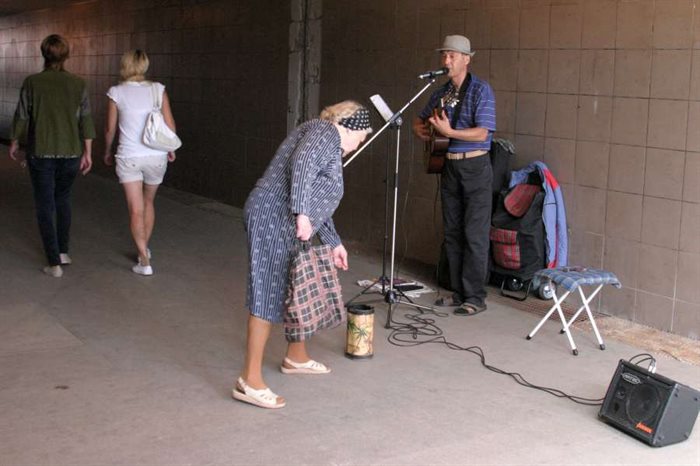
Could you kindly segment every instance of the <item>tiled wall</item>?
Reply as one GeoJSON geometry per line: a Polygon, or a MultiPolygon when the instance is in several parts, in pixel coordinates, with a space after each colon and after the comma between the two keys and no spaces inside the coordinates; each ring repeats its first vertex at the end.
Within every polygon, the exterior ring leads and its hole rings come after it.
{"type": "Polygon", "coordinates": [[[122,53],[132,48],[143,48],[150,56],[149,78],[163,82],[170,96],[175,117],[184,145],[178,152],[178,160],[170,166],[166,184],[240,206],[286,132],[287,106],[287,65],[290,12],[288,4],[283,9],[277,0],[242,1],[144,0],[110,1],[88,2],[0,18],[0,136],[6,138],[22,81],[26,75],[41,70],[43,63],[38,46],[47,34],[58,33],[67,37],[71,45],[71,56],[65,68],[86,78],[89,84],[92,105],[100,135],[96,141],[95,166],[97,171],[108,174],[101,163],[102,147],[102,131],[106,102],[105,91],[119,81],[119,60],[122,53]]]}
{"type": "MultiPolygon", "coordinates": [[[[476,51],[471,71],[489,81],[496,91],[499,136],[513,140],[517,148],[517,168],[537,159],[546,162],[563,186],[570,230],[570,262],[615,271],[624,285],[621,290],[608,287],[595,305],[600,310],[655,327],[699,339],[700,333],[700,0],[572,0],[374,1],[359,0],[324,3],[323,42],[335,44],[324,48],[322,102],[351,97],[363,99],[378,92],[396,109],[420,89],[416,74],[440,65],[434,49],[446,34],[462,33],[470,37],[476,51]]],[[[410,134],[410,125],[403,125],[401,138],[400,198],[397,254],[432,263],[437,259],[441,230],[436,178],[423,173],[421,146],[410,134]]],[[[358,161],[346,169],[347,193],[337,221],[345,232],[381,247],[383,228],[383,178],[387,138],[383,137],[358,161]]],[[[426,99],[422,98],[408,110],[406,121],[414,117],[426,99]]]]}
{"type": "MultiPolygon", "coordinates": [[[[321,106],[348,98],[366,100],[379,92],[395,110],[422,88],[415,75],[440,65],[434,49],[448,33],[468,34],[476,51],[471,71],[489,81],[496,91],[499,135],[516,142],[519,167],[535,159],[546,162],[563,186],[569,222],[572,263],[608,268],[619,275],[624,289],[606,289],[595,307],[603,311],[694,338],[700,337],[700,42],[700,0],[328,0],[322,6],[321,106]]],[[[152,59],[152,77],[168,85],[184,146],[168,177],[168,184],[240,206],[286,131],[290,5],[277,1],[113,0],[89,2],[0,19],[0,132],[5,136],[23,76],[40,69],[39,42],[49,32],[66,34],[74,46],[68,68],[88,78],[96,116],[101,127],[107,87],[117,82],[119,54],[132,47],[145,47],[152,59]]],[[[426,100],[426,94],[408,109],[400,134],[397,267],[413,260],[435,264],[442,239],[437,177],[425,175],[421,146],[410,133],[410,121],[426,100]]],[[[384,199],[386,170],[392,173],[397,130],[391,130],[381,136],[346,169],[346,196],[335,218],[343,237],[370,249],[381,249],[385,232],[384,199]]]]}

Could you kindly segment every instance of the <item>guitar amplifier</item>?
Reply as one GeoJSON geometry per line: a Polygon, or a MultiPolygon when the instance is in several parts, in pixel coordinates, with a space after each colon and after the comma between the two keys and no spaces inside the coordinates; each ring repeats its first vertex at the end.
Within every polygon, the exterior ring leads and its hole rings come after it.
{"type": "Polygon", "coordinates": [[[683,441],[689,438],[700,409],[700,392],[694,389],[657,374],[652,373],[634,364],[621,359],[608,389],[599,415],[601,419],[632,436],[654,447],[660,447],[683,441]]]}

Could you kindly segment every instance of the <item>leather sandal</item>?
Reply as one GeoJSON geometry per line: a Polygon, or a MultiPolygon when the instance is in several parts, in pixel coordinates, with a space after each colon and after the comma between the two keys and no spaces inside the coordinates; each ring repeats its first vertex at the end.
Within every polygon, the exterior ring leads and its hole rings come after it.
{"type": "Polygon", "coordinates": [[[284,362],[280,367],[281,372],[288,374],[327,374],[331,372],[331,369],[321,363],[311,359],[304,363],[298,363],[293,361],[287,357],[285,357],[284,362]]]}
{"type": "Polygon", "coordinates": [[[234,399],[260,407],[271,409],[278,409],[283,407],[286,405],[286,401],[270,390],[270,388],[260,389],[255,389],[246,384],[244,380],[239,376],[235,387],[232,391],[232,395],[234,399]],[[277,400],[283,400],[280,402],[277,400]]]}
{"type": "Polygon", "coordinates": [[[476,305],[471,303],[465,302],[461,306],[454,310],[454,315],[467,316],[472,316],[483,312],[487,310],[487,306],[485,304],[481,305],[476,305]]]}
{"type": "Polygon", "coordinates": [[[449,297],[441,297],[436,300],[435,303],[436,306],[445,307],[456,307],[461,305],[462,303],[455,300],[455,298],[451,296],[447,296],[449,297]]]}

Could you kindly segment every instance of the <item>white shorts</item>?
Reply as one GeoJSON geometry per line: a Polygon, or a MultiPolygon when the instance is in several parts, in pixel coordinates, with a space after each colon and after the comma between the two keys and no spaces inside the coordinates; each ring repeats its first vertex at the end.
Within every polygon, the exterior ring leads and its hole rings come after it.
{"type": "Polygon", "coordinates": [[[120,183],[125,183],[139,181],[149,185],[157,185],[161,184],[167,169],[167,155],[159,155],[155,156],[116,158],[116,173],[119,179],[120,183]]]}

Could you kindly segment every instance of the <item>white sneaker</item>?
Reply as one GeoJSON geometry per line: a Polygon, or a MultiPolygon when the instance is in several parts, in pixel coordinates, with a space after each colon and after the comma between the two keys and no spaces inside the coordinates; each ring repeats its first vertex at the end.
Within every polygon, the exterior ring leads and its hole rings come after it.
{"type": "Polygon", "coordinates": [[[72,264],[72,261],[70,257],[67,253],[59,253],[61,265],[68,265],[72,264]]]}
{"type": "Polygon", "coordinates": [[[56,265],[58,266],[47,266],[43,268],[43,272],[48,275],[53,277],[58,278],[62,277],[63,273],[63,271],[60,265],[56,265]]]}
{"type": "Polygon", "coordinates": [[[153,275],[153,270],[151,266],[149,265],[145,266],[138,263],[132,267],[132,271],[137,274],[147,276],[153,275]]]}
{"type": "Polygon", "coordinates": [[[150,248],[147,248],[146,251],[148,260],[152,258],[152,254],[150,248]]]}

